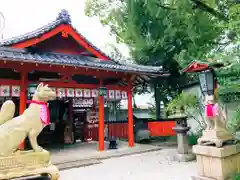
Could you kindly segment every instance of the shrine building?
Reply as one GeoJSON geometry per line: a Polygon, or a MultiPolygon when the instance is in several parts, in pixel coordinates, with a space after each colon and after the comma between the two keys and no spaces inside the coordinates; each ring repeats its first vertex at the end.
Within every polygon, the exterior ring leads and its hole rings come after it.
{"type": "Polygon", "coordinates": [[[134,146],[133,112],[132,103],[132,92],[135,87],[151,82],[152,79],[166,76],[161,67],[146,66],[131,64],[122,64],[116,61],[97,48],[72,26],[70,16],[66,10],[62,10],[54,21],[33,31],[20,36],[0,41],[0,101],[1,105],[6,99],[12,99],[16,105],[16,116],[22,114],[27,107],[27,100],[31,98],[38,83],[42,82],[49,85],[57,93],[57,100],[49,102],[51,124],[43,130],[40,136],[40,141],[50,141],[50,137],[58,137],[52,140],[57,141],[72,143],[78,140],[85,141],[84,132],[85,122],[98,121],[98,150],[104,151],[104,139],[105,104],[108,102],[118,102],[123,99],[128,101],[128,143],[130,147],[134,146]]]}

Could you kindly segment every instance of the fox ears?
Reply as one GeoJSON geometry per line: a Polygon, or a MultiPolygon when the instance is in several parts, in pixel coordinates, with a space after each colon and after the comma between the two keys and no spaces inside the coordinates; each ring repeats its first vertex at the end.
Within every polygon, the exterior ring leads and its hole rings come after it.
{"type": "Polygon", "coordinates": [[[48,87],[48,84],[44,85],[45,84],[41,83],[37,86],[37,91],[41,90],[39,89],[43,87],[48,87]]]}

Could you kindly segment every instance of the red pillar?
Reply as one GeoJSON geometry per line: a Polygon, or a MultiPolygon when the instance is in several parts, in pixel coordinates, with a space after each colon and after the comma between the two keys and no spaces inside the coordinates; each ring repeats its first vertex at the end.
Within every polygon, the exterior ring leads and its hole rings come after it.
{"type": "Polygon", "coordinates": [[[134,126],[133,121],[133,116],[132,101],[132,84],[133,83],[129,82],[129,87],[131,88],[129,88],[127,93],[128,95],[128,141],[129,147],[133,147],[134,145],[134,133],[133,124],[134,126]]]}
{"type": "Polygon", "coordinates": [[[99,123],[98,126],[98,141],[99,145],[98,147],[99,151],[104,151],[104,96],[98,96],[98,103],[99,107],[98,118],[99,123]]]}
{"type": "MultiPolygon", "coordinates": [[[[21,75],[20,94],[19,109],[19,115],[20,115],[24,112],[26,108],[27,94],[27,74],[26,72],[22,72],[21,75]]],[[[20,145],[19,149],[24,149],[24,140],[20,145]]]]}

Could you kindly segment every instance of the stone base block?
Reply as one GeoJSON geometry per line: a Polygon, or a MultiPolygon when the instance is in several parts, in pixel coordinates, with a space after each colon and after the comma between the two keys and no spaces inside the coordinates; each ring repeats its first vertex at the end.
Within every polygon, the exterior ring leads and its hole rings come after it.
{"type": "Polygon", "coordinates": [[[52,180],[58,180],[59,178],[59,171],[56,167],[56,166],[52,165],[50,161],[50,154],[49,152],[44,150],[45,151],[40,152],[26,151],[21,151],[17,152],[10,156],[8,156],[0,157],[0,180],[1,180],[26,177],[39,175],[42,176],[47,176],[52,180]]]}
{"type": "Polygon", "coordinates": [[[175,161],[184,162],[192,161],[196,159],[196,156],[193,154],[189,154],[191,153],[187,154],[176,154],[174,157],[174,159],[175,161]]]}
{"type": "Polygon", "coordinates": [[[220,147],[222,147],[224,142],[231,140],[233,140],[233,136],[228,132],[226,130],[222,129],[223,130],[205,130],[203,131],[203,135],[202,137],[198,139],[198,144],[201,145],[212,145],[212,144],[219,148],[220,147]]]}
{"type": "Polygon", "coordinates": [[[236,173],[240,172],[240,144],[235,144],[237,145],[222,146],[224,147],[220,148],[209,146],[205,146],[197,145],[193,146],[193,153],[196,154],[199,173],[199,177],[195,177],[195,180],[199,179],[200,180],[205,180],[207,178],[210,180],[212,179],[217,180],[226,180],[232,177],[233,174],[236,173]]]}

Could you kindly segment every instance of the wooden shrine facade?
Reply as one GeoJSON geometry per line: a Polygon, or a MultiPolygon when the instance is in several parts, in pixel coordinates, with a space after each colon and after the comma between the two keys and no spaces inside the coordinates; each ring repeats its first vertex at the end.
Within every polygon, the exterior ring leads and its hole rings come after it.
{"type": "Polygon", "coordinates": [[[52,87],[57,94],[58,98],[84,98],[89,99],[93,98],[97,99],[98,105],[98,131],[99,151],[104,150],[104,99],[114,99],[118,100],[123,99],[128,99],[128,139],[130,148],[134,146],[133,118],[132,101],[132,91],[137,86],[151,82],[151,79],[166,76],[161,67],[143,66],[131,64],[122,64],[113,60],[92,44],[75,29],[72,27],[70,16],[66,10],[62,10],[59,14],[56,20],[34,31],[20,36],[5,40],[0,42],[0,97],[15,97],[19,98],[19,114],[23,113],[26,108],[26,101],[31,95],[29,85],[42,82],[52,87]],[[101,87],[107,88],[107,94],[104,96],[99,96],[98,93],[101,87]]]}

